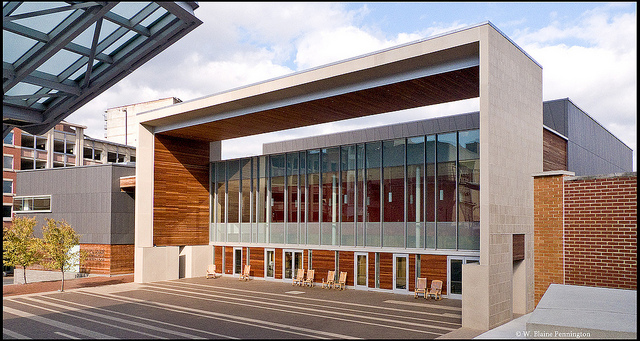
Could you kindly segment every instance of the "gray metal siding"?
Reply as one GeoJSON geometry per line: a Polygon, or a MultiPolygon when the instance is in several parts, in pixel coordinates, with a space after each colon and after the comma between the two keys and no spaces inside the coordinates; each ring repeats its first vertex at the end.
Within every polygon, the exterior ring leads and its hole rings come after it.
{"type": "Polygon", "coordinates": [[[91,244],[133,244],[134,223],[133,199],[120,198],[121,194],[129,196],[125,193],[120,193],[119,180],[120,174],[135,175],[135,167],[109,164],[105,165],[34,170],[17,172],[16,195],[21,196],[51,195],[51,213],[27,213],[17,215],[30,216],[35,216],[38,222],[35,231],[36,237],[41,237],[45,218],[51,218],[57,220],[64,220],[72,226],[80,235],[80,242],[91,244]],[[118,228],[113,230],[114,220],[118,228]],[[117,236],[111,236],[114,231],[117,236]],[[113,187],[117,181],[117,188],[113,187]],[[114,213],[118,214],[116,220],[114,213]]]}

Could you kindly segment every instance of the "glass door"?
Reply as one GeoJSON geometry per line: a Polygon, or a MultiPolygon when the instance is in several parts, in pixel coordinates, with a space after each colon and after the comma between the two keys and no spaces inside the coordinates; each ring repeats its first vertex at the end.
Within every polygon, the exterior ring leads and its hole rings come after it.
{"type": "Polygon", "coordinates": [[[275,261],[274,257],[275,255],[275,251],[271,249],[272,250],[265,250],[265,278],[268,279],[274,279],[275,277],[275,261]]]}
{"type": "Polygon", "coordinates": [[[393,290],[396,291],[404,292],[408,291],[408,255],[404,254],[394,254],[393,267],[393,274],[394,272],[393,281],[393,290]]]}
{"type": "Polygon", "coordinates": [[[283,261],[284,262],[283,267],[284,279],[293,279],[294,274],[296,274],[298,269],[303,268],[303,254],[301,250],[283,250],[284,254],[283,261]]]}
{"type": "Polygon", "coordinates": [[[475,263],[479,262],[479,257],[473,257],[450,256],[448,259],[448,270],[447,275],[448,279],[447,282],[447,296],[451,298],[462,299],[462,265],[469,263],[475,263]]]}
{"type": "Polygon", "coordinates": [[[356,277],[355,286],[356,289],[366,289],[368,286],[368,253],[355,253],[355,279],[356,277]]]}
{"type": "Polygon", "coordinates": [[[233,273],[235,275],[241,275],[243,270],[242,267],[242,248],[234,248],[233,261],[234,262],[233,273]]]}

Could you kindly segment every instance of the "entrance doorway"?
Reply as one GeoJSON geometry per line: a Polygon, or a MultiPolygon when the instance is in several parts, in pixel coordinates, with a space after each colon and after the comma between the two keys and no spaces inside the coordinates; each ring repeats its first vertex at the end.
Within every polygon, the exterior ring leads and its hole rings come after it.
{"type": "Polygon", "coordinates": [[[234,248],[233,259],[233,265],[234,263],[233,271],[233,275],[237,275],[239,276],[242,272],[243,271],[242,266],[242,248],[234,248]]]}
{"type": "Polygon", "coordinates": [[[355,272],[354,276],[356,280],[355,279],[354,285],[356,289],[367,289],[368,285],[368,253],[355,253],[355,272]]]}
{"type": "Polygon", "coordinates": [[[294,274],[296,274],[298,269],[303,268],[303,254],[302,250],[284,250],[284,258],[283,256],[284,262],[283,267],[284,279],[293,279],[294,274]]]}
{"type": "Polygon", "coordinates": [[[265,279],[275,279],[275,250],[271,249],[266,249],[265,252],[265,279]]]}
{"type": "Polygon", "coordinates": [[[447,283],[448,283],[447,290],[447,295],[449,298],[462,299],[462,265],[469,263],[479,263],[479,257],[448,256],[448,260],[447,283]]]}
{"type": "Polygon", "coordinates": [[[403,292],[403,293],[408,291],[408,255],[404,254],[394,254],[393,267],[393,274],[394,272],[393,281],[393,291],[399,292],[403,292]]]}

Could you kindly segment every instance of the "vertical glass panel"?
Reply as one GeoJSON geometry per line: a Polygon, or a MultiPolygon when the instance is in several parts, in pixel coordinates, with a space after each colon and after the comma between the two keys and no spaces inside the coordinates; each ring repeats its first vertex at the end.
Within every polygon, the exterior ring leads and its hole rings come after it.
{"type": "MultiPolygon", "coordinates": [[[[226,189],[225,182],[216,182],[216,209],[215,207],[216,216],[215,221],[217,225],[216,241],[226,241],[226,226],[225,222],[226,204],[226,189]]],[[[223,165],[225,163],[220,163],[223,165]]]]}
{"type": "Polygon", "coordinates": [[[356,278],[356,284],[360,286],[365,286],[367,283],[367,256],[365,255],[357,255],[356,258],[356,269],[357,273],[356,278]]]}
{"type": "Polygon", "coordinates": [[[251,242],[251,212],[252,214],[251,205],[252,190],[251,167],[252,163],[250,158],[240,160],[241,174],[241,226],[240,230],[242,242],[251,242]]]}
{"type": "Polygon", "coordinates": [[[272,250],[267,250],[266,253],[266,260],[265,258],[266,266],[266,277],[268,277],[273,278],[275,273],[274,272],[274,268],[275,264],[274,255],[275,252],[272,250]]]}
{"type": "Polygon", "coordinates": [[[292,267],[293,263],[293,252],[289,251],[284,251],[284,278],[287,279],[292,279],[293,269],[292,267]]]}
{"type": "Polygon", "coordinates": [[[473,250],[479,250],[480,225],[479,190],[480,175],[479,160],[479,130],[459,132],[458,155],[459,153],[458,175],[458,249],[473,250]]]}
{"type": "Polygon", "coordinates": [[[338,232],[339,204],[339,165],[340,159],[339,154],[340,150],[337,146],[336,148],[323,149],[321,154],[322,172],[321,178],[322,184],[322,213],[321,236],[321,245],[337,245],[338,232]]]}
{"type": "Polygon", "coordinates": [[[239,160],[233,160],[231,161],[227,161],[227,175],[229,179],[228,181],[227,198],[227,241],[232,242],[236,242],[240,240],[239,209],[240,211],[240,175],[239,160]]]}
{"type": "Polygon", "coordinates": [[[462,268],[463,260],[459,259],[450,259],[450,278],[449,293],[454,294],[462,294],[462,268]]]}
{"type": "Polygon", "coordinates": [[[383,202],[383,247],[405,247],[405,225],[404,221],[405,207],[404,173],[405,153],[405,139],[397,139],[390,141],[384,141],[383,144],[383,202]]]}
{"type": "Polygon", "coordinates": [[[299,269],[303,269],[303,255],[302,251],[295,251],[293,254],[293,273],[296,273],[297,275],[297,270],[299,269]]]}
{"type": "Polygon", "coordinates": [[[380,246],[380,235],[381,187],[381,142],[374,142],[365,144],[366,190],[365,208],[366,214],[365,245],[370,246],[380,246]]]}
{"type": "Polygon", "coordinates": [[[215,163],[210,163],[210,177],[209,175],[210,183],[210,218],[209,241],[212,242],[217,241],[217,237],[216,228],[217,228],[216,221],[216,212],[217,200],[216,196],[217,186],[215,180],[215,163]]]}
{"type": "Polygon", "coordinates": [[[290,153],[286,155],[287,196],[287,214],[286,243],[293,244],[298,243],[298,215],[300,203],[298,197],[299,161],[298,152],[294,153],[290,153]]]}
{"type": "Polygon", "coordinates": [[[424,156],[425,152],[424,147],[424,137],[407,138],[407,248],[423,248],[425,239],[424,232],[424,207],[425,203],[424,188],[424,156]]]}
{"type": "Polygon", "coordinates": [[[307,153],[307,203],[307,244],[315,245],[319,245],[320,241],[319,221],[320,217],[319,213],[320,211],[320,150],[312,150],[307,153]]]}
{"type": "Polygon", "coordinates": [[[437,209],[437,233],[436,237],[437,243],[437,248],[456,249],[456,169],[457,147],[457,140],[456,133],[445,134],[437,135],[437,191],[436,195],[437,209]]]}
{"type": "Polygon", "coordinates": [[[268,209],[267,200],[268,196],[267,185],[267,177],[266,156],[260,156],[258,159],[258,173],[256,199],[257,199],[256,220],[257,222],[256,227],[257,243],[263,243],[267,242],[267,230],[268,226],[267,221],[267,213],[268,209]]]}
{"type": "Polygon", "coordinates": [[[407,290],[407,270],[406,272],[407,264],[407,256],[395,256],[395,275],[394,280],[395,278],[395,289],[407,290]]]}
{"type": "Polygon", "coordinates": [[[241,274],[242,272],[242,249],[234,249],[234,274],[241,274]]]}
{"type": "Polygon", "coordinates": [[[285,154],[280,155],[273,155],[270,157],[271,187],[271,200],[270,204],[271,208],[270,231],[270,243],[284,243],[285,202],[285,154]]]}
{"type": "Polygon", "coordinates": [[[358,144],[356,147],[356,182],[356,203],[355,207],[356,211],[356,246],[364,246],[364,233],[365,227],[364,216],[365,188],[366,183],[364,174],[365,174],[364,166],[365,152],[364,144],[358,144]]]}
{"type": "Polygon", "coordinates": [[[435,233],[436,225],[435,221],[436,215],[436,179],[435,175],[436,169],[436,146],[435,135],[426,136],[426,159],[425,180],[426,184],[425,197],[426,208],[425,215],[425,220],[426,248],[430,248],[434,249],[436,247],[435,238],[435,233]]]}
{"type": "Polygon", "coordinates": [[[307,197],[306,174],[306,152],[299,152],[300,159],[299,164],[300,168],[299,187],[299,198],[300,206],[299,204],[300,215],[299,213],[300,221],[300,225],[299,232],[300,230],[299,241],[300,244],[306,244],[306,226],[305,222],[307,221],[306,217],[307,207],[307,203],[306,199],[307,197]]]}

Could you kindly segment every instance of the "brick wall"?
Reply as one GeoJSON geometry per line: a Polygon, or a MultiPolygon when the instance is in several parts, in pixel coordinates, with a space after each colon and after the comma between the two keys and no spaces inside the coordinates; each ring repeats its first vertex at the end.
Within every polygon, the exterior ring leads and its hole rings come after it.
{"type": "Polygon", "coordinates": [[[565,265],[566,273],[565,284],[584,285],[637,290],[637,176],[633,175],[601,178],[587,177],[567,178],[565,182],[565,265]]]}
{"type": "Polygon", "coordinates": [[[536,305],[551,283],[614,288],[637,290],[637,173],[628,173],[606,176],[573,177],[564,172],[550,172],[544,175],[535,177],[534,186],[534,204],[535,296],[536,305]]]}

